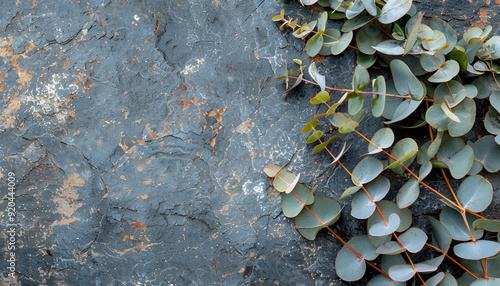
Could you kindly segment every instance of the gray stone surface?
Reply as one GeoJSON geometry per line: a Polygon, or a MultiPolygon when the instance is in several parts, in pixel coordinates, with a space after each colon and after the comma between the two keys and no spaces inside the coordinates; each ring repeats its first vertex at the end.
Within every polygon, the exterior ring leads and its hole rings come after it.
{"type": "MultiPolygon", "coordinates": [[[[8,171],[15,173],[18,234],[17,247],[17,285],[342,285],[334,271],[335,254],[341,247],[336,239],[323,231],[315,242],[303,240],[280,211],[279,194],[270,188],[269,179],[261,172],[267,164],[287,165],[291,171],[302,174],[302,183],[319,185],[318,193],[337,199],[350,182],[343,170],[328,168],[330,160],[324,153],[314,154],[299,130],[318,111],[308,100],[318,89],[303,85],[287,95],[283,83],[274,80],[294,58],[304,58],[303,43],[277,27],[269,18],[283,7],[302,22],[310,20],[310,9],[303,9],[294,1],[252,0],[191,0],[167,0],[9,1],[0,1],[0,164],[0,195],[6,196],[8,171]]],[[[500,8],[494,1],[447,1],[416,1],[418,7],[430,16],[443,15],[457,28],[492,23],[496,32],[500,29],[496,21],[500,8]]],[[[342,57],[319,60],[319,67],[330,85],[349,87],[355,63],[352,50],[342,57]]],[[[343,214],[334,229],[347,239],[364,232],[364,224],[350,218],[348,200],[343,214]]],[[[419,215],[435,213],[441,204],[428,195],[415,211],[419,215]]],[[[5,200],[0,202],[1,243],[7,243],[5,200]]],[[[6,285],[7,252],[3,248],[0,263],[2,280],[6,285]]],[[[383,126],[380,121],[368,120],[361,127],[370,136],[373,128],[383,126]]],[[[344,158],[350,168],[358,160],[354,152],[344,158]]],[[[342,144],[337,140],[330,148],[336,153],[342,144]]],[[[498,214],[498,194],[491,209],[498,214]]],[[[343,140],[356,142],[350,134],[343,140]]],[[[353,150],[367,147],[354,145],[353,150]]]]}

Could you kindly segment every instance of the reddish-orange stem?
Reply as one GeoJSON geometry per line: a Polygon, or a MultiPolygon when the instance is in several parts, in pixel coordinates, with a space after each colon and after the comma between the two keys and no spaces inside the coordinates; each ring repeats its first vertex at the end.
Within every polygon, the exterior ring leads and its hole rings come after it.
{"type": "Polygon", "coordinates": [[[428,243],[426,243],[426,245],[434,249],[439,251],[444,254],[445,254],[445,256],[460,267],[465,271],[467,272],[474,277],[474,278],[479,279],[478,277],[462,265],[457,261],[447,254],[442,250],[428,243]]]}

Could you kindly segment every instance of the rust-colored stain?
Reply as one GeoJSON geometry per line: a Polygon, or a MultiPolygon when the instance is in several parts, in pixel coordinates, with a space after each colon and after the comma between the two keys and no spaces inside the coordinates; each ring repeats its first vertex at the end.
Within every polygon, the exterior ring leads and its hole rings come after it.
{"type": "Polygon", "coordinates": [[[148,248],[155,245],[158,245],[158,243],[152,243],[145,245],[144,246],[144,242],[141,242],[139,246],[134,247],[119,251],[119,250],[109,248],[111,252],[116,253],[122,255],[126,254],[128,252],[137,252],[146,251],[147,249],[148,248]]]}
{"type": "Polygon", "coordinates": [[[68,177],[63,183],[63,185],[61,189],[57,191],[56,195],[53,200],[54,203],[57,204],[57,212],[63,216],[62,220],[56,221],[52,224],[52,227],[58,225],[67,225],[74,221],[81,220],[78,218],[72,218],[72,215],[84,204],[75,202],[78,198],[78,191],[73,187],[81,187],[85,185],[85,181],[76,173],[71,173],[68,177]]]}

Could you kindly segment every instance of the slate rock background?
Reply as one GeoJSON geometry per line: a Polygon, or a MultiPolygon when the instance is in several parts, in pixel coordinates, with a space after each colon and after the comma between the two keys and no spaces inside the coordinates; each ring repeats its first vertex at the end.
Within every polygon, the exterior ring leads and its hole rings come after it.
{"type": "MultiPolygon", "coordinates": [[[[218,0],[218,6],[207,0],[168,0],[6,1],[0,1],[0,184],[2,197],[6,196],[7,172],[15,172],[18,233],[18,279],[9,282],[6,276],[7,251],[3,247],[0,265],[3,285],[343,285],[334,272],[334,258],[341,245],[325,231],[313,242],[304,240],[280,212],[279,194],[270,188],[269,179],[261,172],[267,164],[287,165],[291,171],[302,174],[302,182],[319,186],[318,193],[337,199],[351,181],[342,170],[328,168],[329,158],[322,153],[314,154],[299,131],[318,109],[307,101],[318,89],[304,85],[285,95],[284,83],[272,79],[285,71],[285,63],[292,67],[292,58],[304,58],[303,43],[277,28],[270,18],[282,8],[302,22],[317,16],[320,10],[300,7],[296,1],[252,0],[218,0]]],[[[441,1],[415,1],[418,9],[448,20],[460,35],[470,26],[493,25],[493,34],[499,34],[498,15],[500,2],[487,0],[445,0],[441,1]]],[[[320,59],[319,66],[329,85],[349,87],[355,63],[354,53],[349,51],[341,58],[320,59]]],[[[364,224],[350,218],[348,203],[341,219],[334,229],[346,239],[364,232],[364,224]]],[[[435,214],[442,204],[424,191],[413,211],[420,220],[426,214],[435,214]]],[[[6,200],[1,202],[1,244],[6,242],[6,200]]],[[[489,213],[499,214],[498,176],[492,175],[496,196],[489,213]]],[[[361,127],[368,136],[383,123],[367,119],[361,127]]],[[[351,168],[357,160],[356,151],[367,147],[355,145],[345,160],[351,168]]],[[[342,144],[337,140],[330,148],[336,153],[342,144]]],[[[344,135],[343,140],[355,142],[354,137],[344,135]]]]}

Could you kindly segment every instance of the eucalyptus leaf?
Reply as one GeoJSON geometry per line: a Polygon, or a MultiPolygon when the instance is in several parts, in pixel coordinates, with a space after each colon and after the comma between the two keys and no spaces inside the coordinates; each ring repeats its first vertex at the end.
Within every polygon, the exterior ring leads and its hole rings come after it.
{"type": "Polygon", "coordinates": [[[466,95],[466,90],[464,86],[460,83],[452,79],[451,81],[444,83],[439,84],[436,88],[434,94],[434,99],[438,100],[444,98],[449,107],[453,108],[465,99],[466,95]]]}
{"type": "Polygon", "coordinates": [[[362,91],[367,87],[370,81],[370,77],[368,71],[363,67],[359,65],[357,65],[354,72],[352,85],[355,92],[362,91]]]}
{"type": "Polygon", "coordinates": [[[377,60],[377,55],[373,54],[368,55],[363,53],[358,50],[356,52],[356,62],[357,64],[362,66],[365,68],[369,68],[374,65],[377,60]]]}
{"type": "Polygon", "coordinates": [[[432,245],[443,251],[445,253],[447,253],[451,244],[452,240],[452,237],[450,232],[443,223],[442,223],[438,220],[429,216],[427,216],[427,220],[428,219],[432,229],[432,245]]]}
{"type": "Polygon", "coordinates": [[[457,197],[463,207],[473,212],[480,212],[485,210],[489,206],[492,201],[493,195],[493,188],[490,182],[483,177],[479,175],[474,175],[466,178],[460,185],[457,191],[457,197]]]}
{"type": "Polygon", "coordinates": [[[386,24],[392,23],[396,21],[405,15],[410,9],[412,5],[412,0],[388,0],[382,9],[382,12],[379,18],[378,17],[379,22],[386,24]]]}
{"type": "Polygon", "coordinates": [[[356,34],[356,41],[358,49],[364,54],[373,54],[376,52],[372,47],[379,43],[383,40],[384,34],[374,23],[370,23],[363,26],[356,34]]]}
{"type": "Polygon", "coordinates": [[[341,29],[342,32],[349,32],[360,28],[377,18],[381,14],[381,10],[377,7],[377,13],[375,17],[371,15],[366,12],[364,12],[354,18],[346,20],[343,25],[341,29]]]}
{"type": "Polygon", "coordinates": [[[496,172],[500,170],[500,160],[497,159],[500,158],[500,146],[495,142],[495,138],[490,135],[486,135],[481,138],[474,143],[469,143],[472,147],[474,151],[474,159],[482,163],[484,167],[487,171],[491,173],[496,172]]]}
{"type": "Polygon", "coordinates": [[[385,106],[386,88],[385,80],[383,76],[378,76],[372,83],[372,89],[375,94],[374,94],[372,102],[372,113],[374,117],[379,117],[383,114],[385,106]]]}
{"type": "Polygon", "coordinates": [[[495,135],[496,135],[500,134],[500,113],[494,108],[490,106],[488,109],[488,111],[485,116],[484,124],[487,131],[495,135]]]}
{"type": "Polygon", "coordinates": [[[320,51],[323,45],[324,40],[323,39],[323,30],[321,30],[308,40],[305,47],[308,56],[313,57],[317,55],[320,51]]]}
{"type": "Polygon", "coordinates": [[[443,54],[447,54],[452,51],[457,42],[457,34],[449,24],[441,19],[434,17],[430,19],[429,24],[429,25],[431,29],[440,31],[445,34],[446,39],[446,43],[449,44],[449,47],[442,50],[443,54]]]}
{"type": "Polygon", "coordinates": [[[416,20],[414,21],[408,21],[406,26],[405,26],[407,33],[407,39],[404,46],[405,52],[404,54],[408,54],[417,42],[417,37],[420,29],[420,25],[423,17],[425,15],[422,13],[418,14],[417,14],[411,18],[416,18],[416,20]],[[410,26],[409,23],[413,23],[410,26]]]}
{"type": "Polygon", "coordinates": [[[327,145],[333,141],[333,140],[337,138],[337,137],[338,136],[334,135],[331,137],[326,141],[314,147],[313,152],[319,152],[323,150],[323,149],[327,147],[327,145]]]}
{"type": "Polygon", "coordinates": [[[371,244],[366,235],[358,236],[346,243],[353,249],[362,257],[361,259],[355,254],[346,246],[343,246],[337,255],[335,262],[335,266],[337,274],[340,278],[346,281],[356,281],[360,279],[364,276],[366,269],[366,264],[365,260],[373,260],[378,256],[375,252],[375,248],[371,244]]]}
{"type": "Polygon", "coordinates": [[[316,64],[315,62],[312,62],[309,66],[308,70],[309,74],[314,81],[319,85],[322,91],[324,91],[326,85],[325,76],[320,74],[319,73],[317,69],[316,64]]]}
{"type": "Polygon", "coordinates": [[[294,189],[293,192],[288,194],[284,193],[281,194],[281,203],[283,214],[287,217],[292,218],[297,216],[301,212],[305,205],[309,205],[314,203],[314,198],[313,193],[316,187],[312,190],[310,190],[302,184],[297,184],[294,189]]]}
{"type": "Polygon", "coordinates": [[[446,206],[442,210],[440,216],[440,220],[443,225],[449,230],[454,240],[462,241],[466,241],[471,240],[471,236],[468,230],[470,229],[475,239],[479,239],[483,235],[483,231],[475,231],[472,226],[472,222],[474,221],[474,216],[468,213],[466,215],[467,221],[469,225],[469,228],[466,225],[461,215],[456,211],[446,206]]]}
{"type": "Polygon", "coordinates": [[[433,72],[437,70],[444,63],[446,59],[443,52],[441,51],[433,55],[423,54],[422,53],[419,57],[420,63],[423,69],[428,72],[433,72]]]}
{"type": "MultiPolygon", "coordinates": [[[[412,217],[411,212],[408,208],[400,209],[394,202],[383,200],[376,203],[379,208],[386,219],[389,218],[390,214],[394,213],[398,215],[400,219],[400,224],[396,231],[398,232],[402,232],[406,230],[410,227],[412,222],[412,217]]],[[[368,219],[367,224],[367,228],[370,229],[374,225],[380,223],[384,224],[382,218],[378,212],[374,212],[372,216],[368,219]]]]}
{"type": "Polygon", "coordinates": [[[375,179],[384,169],[382,162],[374,157],[368,156],[361,160],[356,166],[352,172],[352,176],[351,179],[354,184],[358,186],[368,183],[375,179]]]}
{"type": "Polygon", "coordinates": [[[396,213],[391,213],[386,221],[382,221],[373,225],[369,228],[368,232],[371,236],[375,236],[378,237],[388,235],[393,233],[394,232],[399,228],[401,221],[399,217],[396,213]]]}
{"type": "Polygon", "coordinates": [[[382,151],[382,149],[388,148],[393,145],[394,139],[394,135],[393,131],[389,128],[382,128],[376,132],[370,141],[376,145],[371,144],[370,142],[368,145],[368,150],[369,154],[374,154],[378,153],[382,151]]]}
{"type": "Polygon", "coordinates": [[[404,62],[400,60],[392,60],[390,66],[391,72],[393,76],[396,89],[400,95],[410,95],[414,100],[418,101],[422,100],[425,95],[425,89],[423,85],[415,76],[404,62]]]}
{"type": "Polygon", "coordinates": [[[375,202],[382,200],[387,194],[390,188],[390,182],[385,176],[379,176],[369,183],[364,186],[370,197],[367,195],[365,191],[359,192],[356,194],[352,201],[352,206],[351,215],[356,218],[361,219],[367,219],[372,215],[376,208],[375,202]]]}
{"type": "Polygon", "coordinates": [[[444,272],[440,272],[438,273],[427,280],[425,281],[425,285],[428,286],[433,286],[438,285],[445,276],[445,274],[444,272]]]}
{"type": "Polygon", "coordinates": [[[379,274],[371,279],[368,283],[367,286],[406,286],[406,283],[402,282],[398,282],[394,281],[387,277],[381,274],[379,274]]]}
{"type": "Polygon", "coordinates": [[[500,251],[500,243],[492,241],[484,240],[478,240],[476,241],[466,242],[458,244],[454,246],[454,251],[457,256],[465,259],[472,260],[478,260],[494,256],[500,251]]]}
{"type": "Polygon", "coordinates": [[[288,193],[290,193],[298,182],[298,176],[295,175],[286,171],[287,170],[281,170],[275,177],[273,181],[273,186],[280,192],[284,192],[288,191],[288,193]]]}
{"type": "Polygon", "coordinates": [[[330,96],[328,92],[326,91],[320,91],[317,95],[310,100],[310,103],[313,104],[319,104],[328,102],[330,100],[330,96]]]}
{"type": "Polygon", "coordinates": [[[479,219],[478,219],[474,221],[472,225],[473,225],[474,230],[486,230],[492,232],[500,232],[500,220],[479,219]]]}
{"type": "Polygon", "coordinates": [[[343,34],[342,35],[339,40],[340,41],[335,42],[331,47],[331,53],[334,55],[338,55],[344,51],[349,45],[352,40],[353,36],[352,30],[348,32],[343,34]]]}
{"type": "Polygon", "coordinates": [[[460,69],[460,67],[458,63],[454,60],[448,60],[441,65],[440,69],[435,72],[428,80],[431,82],[436,83],[446,82],[449,81],[459,73],[460,69]]]}
{"type": "Polygon", "coordinates": [[[410,178],[400,189],[396,197],[396,202],[399,208],[406,208],[410,206],[416,201],[418,197],[420,192],[419,183],[415,178],[410,178]]]}
{"type": "Polygon", "coordinates": [[[264,171],[269,177],[273,178],[280,172],[282,168],[274,164],[272,164],[265,167],[264,171]]]}
{"type": "Polygon", "coordinates": [[[371,47],[374,49],[374,50],[384,54],[395,56],[402,55],[405,53],[404,42],[402,42],[395,40],[386,40],[381,42],[371,47]]]}
{"type": "Polygon", "coordinates": [[[474,158],[474,152],[472,148],[464,143],[462,139],[455,137],[451,137],[448,133],[444,133],[442,142],[440,148],[437,153],[440,162],[445,164],[448,168],[453,178],[458,179],[462,178],[468,173],[472,166],[474,158]]]}
{"type": "Polygon", "coordinates": [[[396,143],[391,153],[392,157],[398,160],[394,161],[391,157],[389,160],[389,164],[385,169],[392,169],[399,168],[394,171],[400,174],[405,171],[404,167],[399,167],[402,163],[403,164],[408,167],[413,161],[418,151],[418,146],[414,140],[410,138],[404,138],[396,143]]]}

